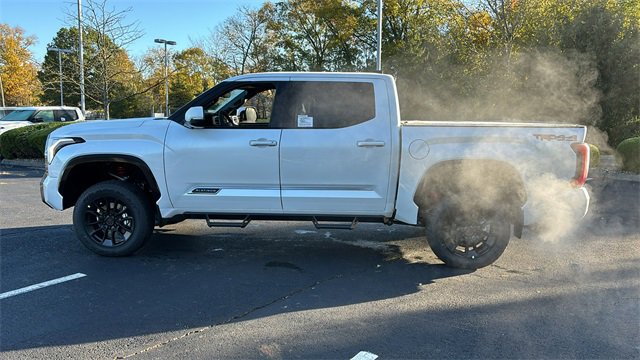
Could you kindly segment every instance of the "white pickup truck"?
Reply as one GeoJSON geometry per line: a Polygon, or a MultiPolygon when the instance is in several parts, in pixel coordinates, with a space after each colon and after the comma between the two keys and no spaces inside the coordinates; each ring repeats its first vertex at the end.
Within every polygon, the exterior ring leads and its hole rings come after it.
{"type": "Polygon", "coordinates": [[[154,227],[193,218],[206,219],[208,226],[245,226],[252,220],[310,220],[319,228],[352,228],[359,222],[398,223],[425,226],[428,243],[439,258],[452,267],[477,268],[491,264],[502,254],[512,234],[521,237],[523,226],[535,222],[543,209],[535,209],[536,187],[548,180],[562,185],[553,196],[570,210],[574,223],[586,214],[590,198],[584,186],[588,174],[589,148],[585,142],[585,126],[521,123],[402,121],[395,82],[389,75],[363,73],[261,73],[233,77],[208,90],[166,119],[138,119],[82,123],[63,127],[50,134],[45,148],[47,169],[41,185],[42,201],[58,211],[75,206],[73,219],[76,235],[87,248],[103,256],[122,256],[132,254],[150,240],[154,227]]]}

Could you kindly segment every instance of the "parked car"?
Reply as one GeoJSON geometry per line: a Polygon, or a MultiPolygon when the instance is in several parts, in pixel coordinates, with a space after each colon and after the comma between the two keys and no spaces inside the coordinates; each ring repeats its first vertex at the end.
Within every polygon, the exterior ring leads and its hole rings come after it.
{"type": "Polygon", "coordinates": [[[57,106],[49,106],[45,107],[16,107],[9,113],[0,119],[0,134],[11,129],[22,127],[44,122],[63,122],[85,120],[83,115],[79,108],[75,107],[57,106]]]}
{"type": "Polygon", "coordinates": [[[10,113],[17,108],[15,107],[0,107],[0,119],[1,119],[10,113]]]}
{"type": "Polygon", "coordinates": [[[350,229],[360,222],[397,223],[426,226],[427,241],[437,256],[450,266],[474,269],[492,264],[504,251],[511,236],[522,237],[524,225],[533,224],[544,209],[538,206],[536,189],[558,183],[557,198],[569,215],[561,220],[571,224],[586,215],[590,197],[584,187],[590,165],[585,126],[532,123],[409,121],[401,119],[395,81],[390,75],[357,73],[267,73],[242,75],[222,82],[166,118],[96,121],[62,127],[49,135],[45,148],[47,170],[41,184],[42,201],[60,211],[74,206],[73,223],[78,239],[91,250],[105,256],[123,256],[133,254],[152,237],[154,224],[162,226],[189,218],[204,218],[210,227],[245,227],[252,220],[310,220],[318,229],[350,229]]]}

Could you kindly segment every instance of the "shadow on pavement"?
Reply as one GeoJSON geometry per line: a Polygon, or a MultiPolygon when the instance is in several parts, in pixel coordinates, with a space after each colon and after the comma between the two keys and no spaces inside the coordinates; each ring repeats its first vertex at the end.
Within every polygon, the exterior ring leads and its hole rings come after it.
{"type": "MultiPolygon", "coordinates": [[[[274,313],[343,306],[397,297],[417,292],[420,286],[431,284],[434,280],[469,273],[448,268],[439,264],[411,263],[399,259],[396,246],[389,246],[383,251],[330,240],[325,233],[297,235],[295,225],[275,226],[258,225],[257,229],[240,232],[214,230],[211,234],[196,236],[181,234],[179,228],[157,230],[152,242],[133,257],[111,258],[97,256],[82,247],[73,234],[71,225],[2,230],[0,276],[2,292],[79,272],[86,274],[85,278],[1,300],[2,310],[0,314],[0,346],[2,351],[85,343],[164,333],[239,321],[250,317],[256,312],[302,292],[313,292],[320,284],[327,290],[298,307],[290,307],[285,310],[273,306],[274,313]]],[[[417,233],[414,228],[382,233],[370,226],[361,231],[354,231],[357,237],[383,237],[389,240],[400,240],[417,233]]]]}
{"type": "Polygon", "coordinates": [[[640,182],[634,181],[629,181],[602,180],[590,182],[591,188],[590,194],[592,196],[589,213],[585,220],[588,230],[594,234],[603,235],[628,235],[640,233],[640,182]]]}
{"type": "MultiPolygon", "coordinates": [[[[356,322],[348,319],[335,325],[351,336],[342,338],[321,338],[314,344],[312,352],[297,344],[305,344],[301,332],[314,326],[308,323],[290,330],[289,338],[265,332],[253,340],[266,344],[277,344],[287,340],[283,347],[286,354],[298,354],[295,358],[337,358],[346,354],[355,354],[364,348],[384,358],[386,353],[390,358],[505,359],[527,358],[532,359],[552,359],[569,358],[580,359],[637,358],[640,353],[635,340],[640,337],[640,327],[637,323],[638,309],[631,300],[621,304],[613,300],[637,296],[637,286],[624,286],[607,289],[594,289],[589,291],[549,296],[540,295],[525,299],[511,299],[493,304],[467,304],[434,311],[398,311],[391,314],[373,314],[366,319],[358,318],[356,322]],[[411,346],[401,346],[406,340],[411,346]]],[[[265,357],[256,348],[248,357],[257,358],[265,357]]],[[[184,351],[193,355],[206,354],[206,347],[200,351],[184,351]]],[[[607,277],[613,280],[618,276],[617,272],[610,272],[607,277]]],[[[169,353],[180,354],[179,349],[171,349],[169,353]]],[[[193,343],[187,342],[176,346],[188,346],[193,343]]],[[[259,328],[259,321],[252,326],[259,328]]],[[[633,270],[638,271],[637,265],[633,270]]]]}

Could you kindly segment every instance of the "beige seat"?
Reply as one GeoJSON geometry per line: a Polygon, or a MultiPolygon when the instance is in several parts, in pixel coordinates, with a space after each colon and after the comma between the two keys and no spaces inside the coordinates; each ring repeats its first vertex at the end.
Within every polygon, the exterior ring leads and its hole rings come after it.
{"type": "Polygon", "coordinates": [[[243,122],[246,123],[256,123],[257,120],[257,116],[256,109],[252,107],[247,107],[243,112],[244,116],[242,117],[244,118],[243,122]]]}

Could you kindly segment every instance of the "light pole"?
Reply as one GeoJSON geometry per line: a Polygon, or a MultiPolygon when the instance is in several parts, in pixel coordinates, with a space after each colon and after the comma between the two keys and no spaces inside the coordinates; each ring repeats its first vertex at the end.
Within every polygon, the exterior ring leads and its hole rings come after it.
{"type": "Polygon", "coordinates": [[[2,107],[5,107],[4,88],[3,90],[2,78],[0,74],[0,91],[2,103],[2,107]]]}
{"type": "Polygon", "coordinates": [[[60,103],[62,107],[64,105],[63,96],[63,77],[61,59],[61,53],[70,53],[74,52],[74,51],[70,49],[66,49],[50,47],[46,49],[49,51],[54,51],[58,53],[59,70],[60,82],[60,103]]]}
{"type": "Polygon", "coordinates": [[[78,12],[78,21],[79,43],[79,55],[80,77],[80,100],[81,110],[84,116],[86,111],[85,104],[85,90],[84,67],[83,44],[83,38],[82,15],[82,9],[81,0],[77,0],[78,12]]]}
{"type": "Polygon", "coordinates": [[[156,43],[160,43],[164,44],[164,67],[165,89],[165,102],[166,104],[165,117],[169,117],[169,107],[168,100],[169,102],[168,87],[168,62],[167,45],[176,45],[177,42],[163,39],[155,39],[154,42],[156,43]]]}
{"type": "Polygon", "coordinates": [[[382,55],[382,27],[383,5],[383,0],[378,0],[377,13],[378,17],[377,26],[377,53],[376,70],[381,73],[382,69],[381,67],[382,65],[381,59],[382,55]]]}

